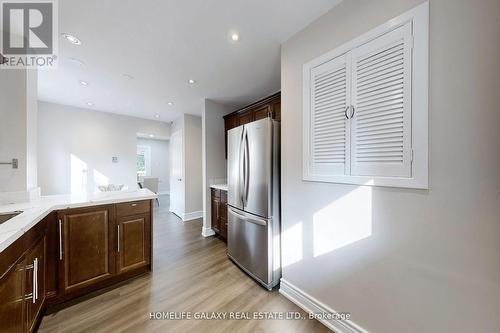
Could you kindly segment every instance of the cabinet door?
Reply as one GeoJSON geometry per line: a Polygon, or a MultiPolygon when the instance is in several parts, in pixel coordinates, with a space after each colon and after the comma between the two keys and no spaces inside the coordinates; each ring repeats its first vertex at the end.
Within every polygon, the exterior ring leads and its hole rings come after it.
{"type": "Polygon", "coordinates": [[[227,191],[222,191],[221,189],[220,193],[220,197],[219,216],[219,221],[220,233],[221,237],[225,240],[227,240],[227,191]]]}
{"type": "Polygon", "coordinates": [[[110,206],[98,206],[98,207],[70,210],[59,213],[59,219],[62,247],[60,258],[59,280],[62,285],[60,290],[65,293],[74,292],[100,282],[109,278],[114,274],[115,266],[115,253],[114,249],[115,239],[115,230],[113,220],[111,216],[112,210],[110,206]]]}
{"type": "Polygon", "coordinates": [[[211,222],[212,228],[218,235],[220,232],[219,217],[220,201],[219,197],[217,195],[217,190],[212,189],[211,192],[211,222]]]}
{"type": "Polygon", "coordinates": [[[278,121],[281,121],[281,101],[280,99],[274,102],[273,101],[272,107],[273,111],[272,109],[273,120],[274,119],[278,121]]]}
{"type": "Polygon", "coordinates": [[[150,261],[151,227],[150,214],[142,214],[134,216],[123,217],[117,218],[117,264],[118,262],[117,268],[118,274],[131,270],[149,265],[150,261]]]}
{"type": "Polygon", "coordinates": [[[45,218],[47,224],[46,241],[46,254],[45,258],[46,276],[45,286],[46,296],[47,300],[55,298],[57,296],[58,288],[58,275],[59,253],[59,233],[57,217],[57,213],[53,212],[45,218]]]}
{"type": "Polygon", "coordinates": [[[238,126],[238,116],[236,115],[231,115],[233,116],[228,116],[224,119],[225,125],[225,131],[229,131],[229,130],[238,126]]]}
{"type": "Polygon", "coordinates": [[[26,298],[27,329],[29,333],[33,330],[45,300],[46,252],[46,238],[44,235],[28,253],[26,257],[27,266],[26,275],[25,293],[30,296],[26,298]]]}
{"type": "Polygon", "coordinates": [[[227,204],[221,203],[220,206],[220,219],[219,217],[220,233],[221,237],[225,240],[227,240],[227,204]]]}
{"type": "Polygon", "coordinates": [[[238,125],[240,126],[251,122],[255,119],[253,117],[254,115],[252,110],[251,110],[238,115],[238,125]]]}
{"type": "Polygon", "coordinates": [[[270,117],[272,118],[272,113],[271,106],[270,104],[266,104],[254,110],[254,120],[258,120],[270,117]]]}
{"type": "Polygon", "coordinates": [[[25,306],[26,302],[24,302],[25,294],[24,286],[25,280],[26,260],[22,260],[16,264],[6,273],[0,278],[0,332],[5,333],[11,333],[24,332],[25,328],[25,306]]]}

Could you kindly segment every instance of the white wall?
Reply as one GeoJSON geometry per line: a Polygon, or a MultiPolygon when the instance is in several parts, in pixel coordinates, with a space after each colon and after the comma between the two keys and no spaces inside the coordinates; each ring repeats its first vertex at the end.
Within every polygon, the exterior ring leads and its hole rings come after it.
{"type": "Polygon", "coordinates": [[[169,140],[161,140],[138,138],[137,141],[137,145],[146,146],[150,147],[151,153],[151,175],[147,176],[155,177],[159,178],[159,192],[168,193],[170,190],[170,169],[169,146],[169,140]]]}
{"type": "Polygon", "coordinates": [[[19,169],[14,169],[9,165],[0,165],[0,192],[20,192],[32,189],[37,186],[36,173],[36,125],[37,107],[36,103],[37,85],[37,70],[23,70],[19,69],[9,70],[3,69],[0,76],[0,162],[10,162],[14,157],[19,160],[19,169]]]}
{"type": "Polygon", "coordinates": [[[498,97],[500,70],[500,45],[497,40],[500,29],[500,2],[496,0],[473,1],[463,0],[431,0],[430,5],[430,95],[429,126],[430,190],[418,190],[307,182],[302,181],[302,65],[419,4],[422,0],[349,0],[342,3],[282,45],[282,161],[283,279],[336,311],[351,312],[353,321],[371,332],[390,333],[453,332],[500,332],[500,232],[500,101],[498,97]]]}
{"type": "Polygon", "coordinates": [[[225,132],[223,116],[233,111],[232,107],[224,105],[205,99],[202,112],[203,160],[203,209],[204,213],[203,228],[203,235],[208,236],[212,234],[211,227],[211,202],[210,185],[215,184],[227,183],[227,161],[225,157],[225,132]]]}
{"type": "Polygon", "coordinates": [[[184,115],[184,130],[185,150],[184,155],[185,159],[184,163],[185,171],[185,176],[186,196],[185,207],[186,213],[203,212],[202,191],[203,186],[202,183],[202,127],[201,116],[184,115]]]}
{"type": "MultiPolygon", "coordinates": [[[[124,184],[130,188],[136,188],[136,133],[148,133],[156,136],[169,137],[170,133],[170,125],[165,123],[106,113],[49,103],[40,102],[38,120],[38,181],[44,195],[53,194],[72,193],[72,154],[73,156],[73,171],[74,179],[81,179],[80,183],[88,191],[95,192],[97,183],[106,182],[117,184],[124,184]],[[112,163],[112,156],[118,157],[118,163],[112,163]],[[79,164],[87,165],[80,168],[79,164]],[[83,174],[81,169],[86,169],[83,174]]],[[[73,191],[78,189],[73,182],[73,191]]]]}

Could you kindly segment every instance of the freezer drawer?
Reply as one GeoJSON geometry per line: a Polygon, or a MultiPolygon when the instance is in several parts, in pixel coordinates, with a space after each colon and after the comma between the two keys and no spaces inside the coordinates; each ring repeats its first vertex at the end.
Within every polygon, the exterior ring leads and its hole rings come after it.
{"type": "Polygon", "coordinates": [[[280,273],[279,264],[279,245],[272,242],[279,242],[279,237],[273,237],[273,231],[277,229],[273,224],[273,219],[264,219],[228,206],[228,256],[239,266],[267,288],[272,289],[279,281],[280,273]]]}

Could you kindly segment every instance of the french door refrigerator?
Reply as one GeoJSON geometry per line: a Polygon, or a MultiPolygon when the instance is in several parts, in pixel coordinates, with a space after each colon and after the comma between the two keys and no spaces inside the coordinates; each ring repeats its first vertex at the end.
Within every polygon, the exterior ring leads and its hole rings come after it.
{"type": "Polygon", "coordinates": [[[279,283],[281,275],[280,250],[280,124],[270,118],[266,118],[228,130],[228,255],[230,259],[257,281],[270,290],[279,283]]]}

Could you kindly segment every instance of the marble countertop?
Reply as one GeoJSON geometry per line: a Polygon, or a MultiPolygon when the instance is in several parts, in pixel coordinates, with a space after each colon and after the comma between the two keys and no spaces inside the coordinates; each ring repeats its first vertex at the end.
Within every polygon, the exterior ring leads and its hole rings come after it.
{"type": "Polygon", "coordinates": [[[0,205],[0,214],[18,211],[22,211],[22,213],[5,222],[0,225],[0,252],[1,252],[53,211],[62,209],[83,207],[133,201],[142,200],[149,200],[157,198],[157,195],[147,189],[139,189],[137,190],[111,192],[102,192],[90,194],[42,196],[37,200],[29,202],[5,205],[0,205]]]}
{"type": "Polygon", "coordinates": [[[227,184],[214,184],[210,186],[212,188],[221,190],[226,191],[228,190],[228,188],[227,184]]]}

